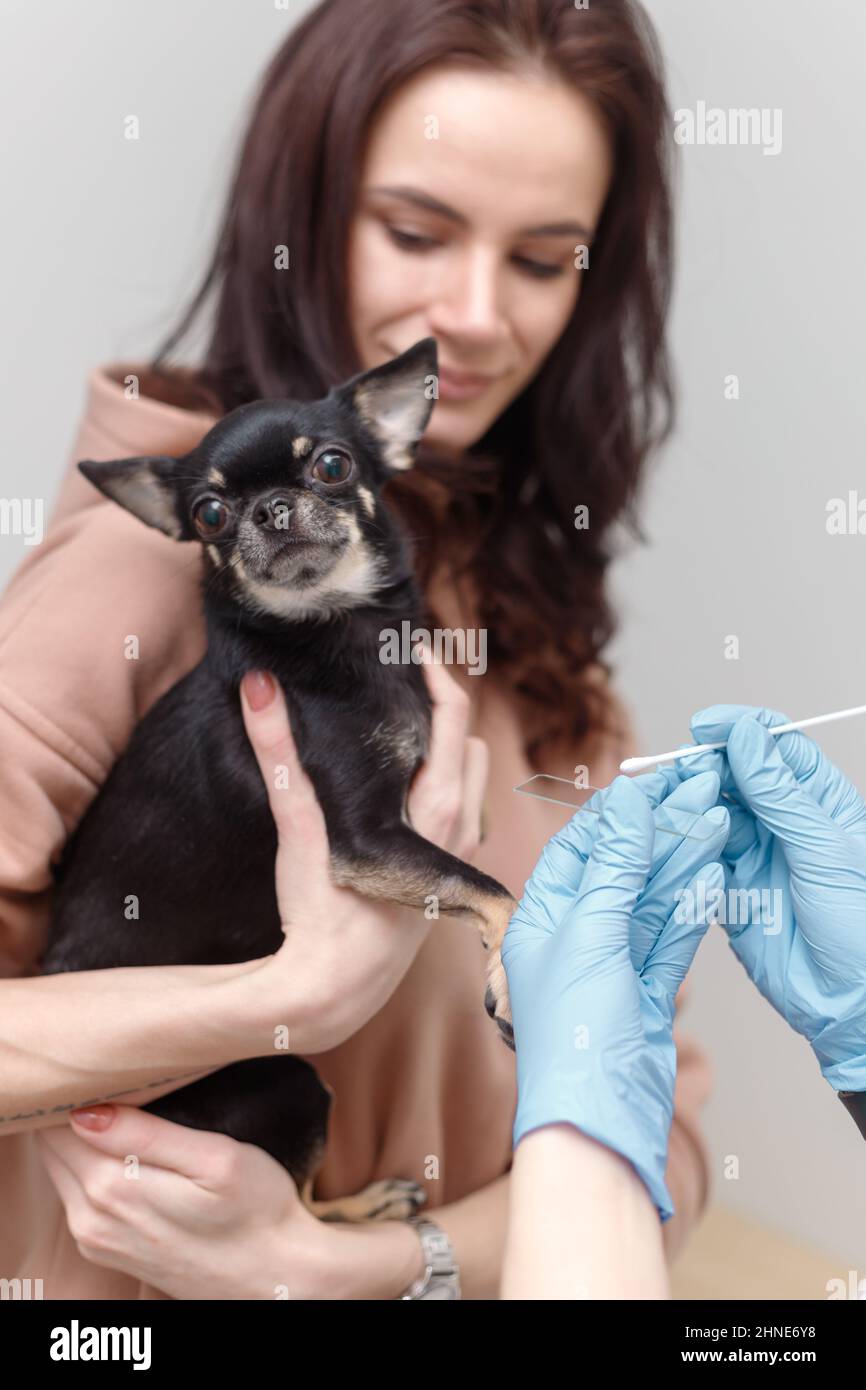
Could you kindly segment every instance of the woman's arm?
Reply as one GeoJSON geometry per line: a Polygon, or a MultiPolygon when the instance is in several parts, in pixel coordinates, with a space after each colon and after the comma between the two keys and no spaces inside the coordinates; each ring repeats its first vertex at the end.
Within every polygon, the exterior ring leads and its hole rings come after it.
{"type": "Polygon", "coordinates": [[[661,1224],[646,1186],[626,1160],[568,1124],[555,1124],[538,1129],[525,1136],[517,1147],[511,1172],[510,1217],[501,1297],[505,1299],[661,1299],[669,1297],[661,1224]]]}
{"type": "MultiPolygon", "coordinates": [[[[113,1099],[132,1105],[147,1103],[223,1065],[267,1052],[267,1026],[262,1019],[263,960],[228,966],[180,966],[90,971],[0,982],[0,1136],[67,1122],[72,1109],[113,1099]]],[[[291,972],[286,972],[280,1013],[299,1052],[315,1041],[302,998],[292,1002],[291,972]]]]}

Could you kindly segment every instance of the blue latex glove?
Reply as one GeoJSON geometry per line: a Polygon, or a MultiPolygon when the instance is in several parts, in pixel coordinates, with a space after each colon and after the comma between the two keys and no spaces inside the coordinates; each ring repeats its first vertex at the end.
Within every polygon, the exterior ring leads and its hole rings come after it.
{"type": "MultiPolygon", "coordinates": [[[[717,857],[730,829],[729,814],[719,805],[720,781],[718,773],[712,770],[683,781],[674,767],[667,767],[629,779],[644,792],[654,810],[679,812],[683,825],[716,807],[716,815],[704,829],[707,839],[688,838],[665,832],[655,834],[649,880],[632,924],[630,946],[634,968],[641,969],[669,915],[676,891],[682,888],[702,865],[717,857]]],[[[584,813],[602,808],[610,787],[597,792],[584,808],[548,841],[525,887],[524,896],[538,922],[552,931],[556,929],[565,911],[570,908],[598,830],[599,816],[584,813]]],[[[655,819],[663,825],[666,819],[660,814],[655,819]]]]}
{"type": "Polygon", "coordinates": [[[772,737],[765,729],[790,721],[785,714],[762,708],[722,705],[699,711],[690,722],[696,742],[728,740],[725,750],[678,761],[680,777],[705,776],[708,769],[719,773],[722,792],[731,799],[731,835],[721,858],[726,870],[726,927],[731,947],[764,997],[812,1045],[824,1078],[837,1090],[866,1091],[866,803],[848,779],[829,761],[814,741],[799,731],[772,737]]]}
{"type": "Polygon", "coordinates": [[[528,1131],[552,1123],[568,1122],[625,1157],[642,1177],[664,1221],[674,1213],[665,1178],[677,1055],[672,1036],[675,997],[708,923],[676,921],[674,889],[703,880],[709,891],[723,884],[723,869],[713,860],[728,836],[729,819],[725,809],[713,805],[719,785],[716,775],[680,785],[676,776],[655,773],[638,779],[619,777],[588,804],[601,808],[600,817],[577,816],[547,844],[507,929],[501,952],[509,987],[516,1048],[518,1101],[514,1130],[515,1146],[528,1131]],[[672,803],[684,809],[698,809],[706,839],[684,839],[655,833],[653,805],[672,803]]]}

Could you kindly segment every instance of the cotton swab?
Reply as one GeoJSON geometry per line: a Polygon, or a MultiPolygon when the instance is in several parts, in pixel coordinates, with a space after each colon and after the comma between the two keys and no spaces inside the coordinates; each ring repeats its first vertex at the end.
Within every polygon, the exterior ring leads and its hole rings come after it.
{"type": "MultiPolygon", "coordinates": [[[[637,771],[657,763],[677,758],[693,756],[703,752],[717,750],[726,747],[726,741],[687,746],[668,752],[625,759],[620,765],[621,773],[637,771]]],[[[865,705],[768,728],[768,732],[773,736],[859,715],[866,714],[866,705],[865,705]]]]}

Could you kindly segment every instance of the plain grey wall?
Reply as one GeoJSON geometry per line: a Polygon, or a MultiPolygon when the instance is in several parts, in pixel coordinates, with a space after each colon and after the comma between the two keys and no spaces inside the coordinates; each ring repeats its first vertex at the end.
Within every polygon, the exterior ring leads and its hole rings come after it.
{"type": "MultiPolygon", "coordinates": [[[[623,626],[611,655],[647,752],[686,740],[691,711],[724,699],[773,706],[798,717],[866,701],[861,605],[866,537],[827,535],[826,503],[863,483],[862,221],[865,135],[861,93],[866,14],[857,0],[837,0],[818,9],[802,0],[737,0],[715,7],[691,0],[649,0],[669,66],[672,108],[781,108],[783,149],[773,157],[749,145],[680,147],[677,293],[671,333],[682,403],[678,435],[655,465],[642,512],[651,545],[625,554],[614,573],[623,626]],[[724,399],[724,378],[739,376],[740,400],[724,399]],[[725,660],[724,639],[739,637],[740,660],[725,660]]],[[[0,77],[4,193],[2,283],[3,496],[52,496],[77,425],[87,370],[110,359],[143,357],[160,340],[207,253],[248,99],[264,63],[307,4],[279,11],[270,0],[126,0],[3,2],[0,77]],[[125,141],[121,122],[130,113],[141,118],[141,140],[125,141]]],[[[802,1042],[781,1023],[750,986],[717,928],[696,963],[687,1022],[713,1056],[717,1086],[708,1117],[716,1197],[789,1232],[818,1243],[866,1269],[866,1181],[863,1144],[802,1042]],[[739,1179],[723,1178],[726,1155],[739,1158],[739,1179]]],[[[854,722],[829,729],[821,742],[866,790],[866,725],[854,722]]],[[[0,583],[25,553],[21,537],[0,536],[0,583]]]]}

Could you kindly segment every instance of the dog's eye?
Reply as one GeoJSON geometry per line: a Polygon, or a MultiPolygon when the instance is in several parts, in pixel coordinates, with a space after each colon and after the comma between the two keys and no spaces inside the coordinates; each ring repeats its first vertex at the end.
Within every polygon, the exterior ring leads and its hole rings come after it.
{"type": "Polygon", "coordinates": [[[192,516],[195,527],[203,537],[212,538],[224,530],[228,522],[230,513],[228,508],[220,499],[208,498],[200,502],[194,507],[192,516]]]}
{"type": "Polygon", "coordinates": [[[352,470],[352,459],[340,450],[328,449],[319,456],[312,468],[312,476],[321,482],[328,484],[341,483],[347,480],[352,470]]]}

